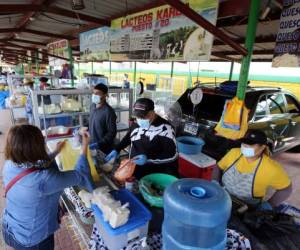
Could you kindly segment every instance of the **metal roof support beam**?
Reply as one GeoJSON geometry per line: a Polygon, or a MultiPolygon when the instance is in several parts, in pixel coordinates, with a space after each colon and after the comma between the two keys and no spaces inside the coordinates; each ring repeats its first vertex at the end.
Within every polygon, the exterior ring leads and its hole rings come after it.
{"type": "MultiPolygon", "coordinates": [[[[27,50],[36,51],[38,50],[35,48],[22,46],[10,43],[7,42],[4,46],[10,47],[14,47],[23,49],[27,51],[27,50]]],[[[47,53],[48,52],[42,51],[38,51],[38,53],[48,56],[69,61],[69,58],[66,58],[62,57],[47,53]]],[[[4,47],[3,46],[4,45],[1,45],[0,46],[4,47]]]]}
{"type": "Polygon", "coordinates": [[[45,12],[77,19],[88,22],[96,23],[101,25],[110,26],[110,21],[108,20],[95,17],[80,13],[75,12],[57,7],[47,7],[47,5],[50,5],[52,1],[47,0],[41,1],[36,1],[32,2],[35,4],[0,4],[0,13],[29,13],[23,17],[20,21],[17,26],[18,28],[25,27],[28,22],[30,17],[34,16],[37,12],[45,12]]]}
{"type": "Polygon", "coordinates": [[[37,11],[40,9],[40,5],[36,4],[0,4],[0,13],[24,13],[28,12],[37,11]]]}
{"type": "Polygon", "coordinates": [[[246,37],[245,46],[249,52],[248,55],[243,57],[240,73],[237,92],[236,94],[239,100],[244,100],[247,86],[248,79],[251,60],[255,41],[257,25],[258,23],[260,4],[260,0],[251,0],[250,12],[249,13],[248,23],[246,37]]]}
{"type": "Polygon", "coordinates": [[[179,0],[163,0],[167,3],[175,8],[189,18],[208,31],[216,37],[221,40],[225,42],[224,43],[228,45],[237,51],[242,55],[246,56],[249,52],[243,47],[239,44],[235,43],[231,38],[222,31],[205,19],[196,12],[179,0]]]}
{"type": "Polygon", "coordinates": [[[50,33],[48,32],[40,31],[29,29],[22,29],[21,32],[24,32],[33,34],[43,36],[57,38],[70,40],[75,39],[75,37],[66,35],[50,33]]]}
{"type": "MultiPolygon", "coordinates": [[[[4,52],[6,51],[2,52],[1,54],[6,55],[18,55],[28,58],[26,59],[31,58],[36,60],[37,59],[33,56],[30,56],[22,53],[8,52],[4,52]]],[[[45,61],[38,59],[40,62],[47,62],[45,61]]]]}
{"type": "Polygon", "coordinates": [[[19,29],[15,28],[1,28],[0,31],[0,33],[6,33],[15,32],[19,32],[19,29]]]}
{"type": "Polygon", "coordinates": [[[233,72],[234,66],[234,61],[232,61],[231,64],[230,68],[229,81],[232,81],[233,72]]]}
{"type": "Polygon", "coordinates": [[[28,40],[13,38],[12,37],[11,41],[23,43],[36,45],[45,46],[48,44],[40,42],[28,40]]]}
{"type": "MultiPolygon", "coordinates": [[[[255,41],[256,45],[258,43],[272,43],[276,41],[276,36],[272,35],[267,36],[257,37],[255,41]]],[[[245,38],[236,38],[238,39],[233,39],[236,43],[243,44],[244,44],[245,40],[245,38]]],[[[220,45],[224,45],[224,42],[223,42],[219,40],[214,40],[214,45],[216,46],[220,45]]]]}
{"type": "Polygon", "coordinates": [[[235,62],[240,63],[240,60],[238,59],[233,58],[222,54],[220,53],[221,54],[216,54],[212,53],[213,56],[217,57],[226,61],[230,61],[230,62],[234,61],[235,62]]]}
{"type": "Polygon", "coordinates": [[[233,16],[247,16],[249,12],[249,9],[251,0],[242,0],[244,1],[238,0],[226,0],[228,1],[223,1],[219,6],[219,18],[223,18],[233,16]]]}
{"type": "Polygon", "coordinates": [[[25,15],[23,17],[17,24],[16,27],[19,28],[25,28],[28,23],[29,23],[31,17],[33,17],[37,14],[35,13],[39,11],[42,9],[43,6],[44,8],[54,2],[52,1],[54,0],[33,0],[31,3],[31,5],[37,5],[39,6],[37,10],[32,10],[34,11],[29,12],[25,15]]]}
{"type": "MultiPolygon", "coordinates": [[[[274,54],[274,50],[253,50],[252,53],[254,55],[272,55],[274,54]]],[[[220,52],[213,52],[211,53],[215,56],[232,55],[239,55],[239,53],[235,51],[224,51],[220,52]]]]}

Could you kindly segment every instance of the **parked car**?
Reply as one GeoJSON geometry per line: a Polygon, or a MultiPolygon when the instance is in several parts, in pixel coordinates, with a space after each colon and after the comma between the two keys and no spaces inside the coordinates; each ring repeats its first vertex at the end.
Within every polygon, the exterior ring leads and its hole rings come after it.
{"type": "MultiPolygon", "coordinates": [[[[263,130],[268,135],[270,149],[274,154],[285,151],[300,145],[300,104],[296,97],[292,94],[279,88],[249,87],[246,92],[245,104],[250,109],[249,118],[249,128],[254,128],[263,130]]],[[[222,157],[230,148],[239,146],[239,142],[226,139],[215,134],[213,129],[221,117],[226,99],[232,99],[234,95],[221,91],[219,87],[210,86],[201,87],[203,91],[203,98],[200,104],[193,106],[189,99],[190,88],[179,98],[178,102],[182,109],[182,113],[186,116],[193,116],[200,127],[199,131],[199,135],[205,138],[206,144],[204,151],[210,155],[218,159],[222,157]]]]}

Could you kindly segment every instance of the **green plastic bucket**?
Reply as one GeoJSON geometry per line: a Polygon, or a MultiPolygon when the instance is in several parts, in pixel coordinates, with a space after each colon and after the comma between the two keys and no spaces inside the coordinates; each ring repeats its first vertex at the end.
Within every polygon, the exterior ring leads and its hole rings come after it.
{"type": "Polygon", "coordinates": [[[150,204],[152,206],[159,207],[163,207],[163,195],[155,195],[151,194],[150,190],[148,189],[149,185],[154,186],[158,188],[163,191],[171,184],[178,179],[172,175],[156,173],[155,174],[151,174],[143,177],[139,182],[139,190],[146,202],[150,204]]]}

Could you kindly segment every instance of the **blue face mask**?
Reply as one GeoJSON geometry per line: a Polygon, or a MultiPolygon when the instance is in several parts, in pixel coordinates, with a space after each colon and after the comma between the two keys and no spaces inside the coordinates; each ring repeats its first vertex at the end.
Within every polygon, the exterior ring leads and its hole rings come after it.
{"type": "Polygon", "coordinates": [[[146,119],[137,119],[139,118],[136,119],[138,126],[139,124],[139,127],[147,129],[150,127],[150,120],[146,119]]]}
{"type": "Polygon", "coordinates": [[[101,102],[101,96],[93,94],[92,95],[92,102],[97,105],[98,104],[101,102]]]}
{"type": "Polygon", "coordinates": [[[256,156],[255,155],[255,149],[251,147],[245,147],[243,144],[241,147],[241,152],[244,156],[248,158],[256,156]]]}

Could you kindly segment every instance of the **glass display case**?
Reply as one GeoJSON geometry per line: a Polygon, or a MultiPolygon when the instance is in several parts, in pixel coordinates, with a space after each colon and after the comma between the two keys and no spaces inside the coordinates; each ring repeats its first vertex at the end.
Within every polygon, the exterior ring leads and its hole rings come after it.
{"type": "MultiPolygon", "coordinates": [[[[48,132],[50,127],[63,126],[69,128],[74,128],[84,126],[88,126],[92,91],[89,89],[53,89],[49,90],[35,90],[31,91],[32,104],[33,108],[33,116],[34,124],[43,130],[44,130],[45,135],[48,139],[48,132]]],[[[110,88],[109,91],[108,103],[113,107],[117,115],[117,128],[118,132],[123,132],[128,130],[129,126],[129,118],[131,117],[132,103],[132,90],[126,89],[110,88]]]]}

